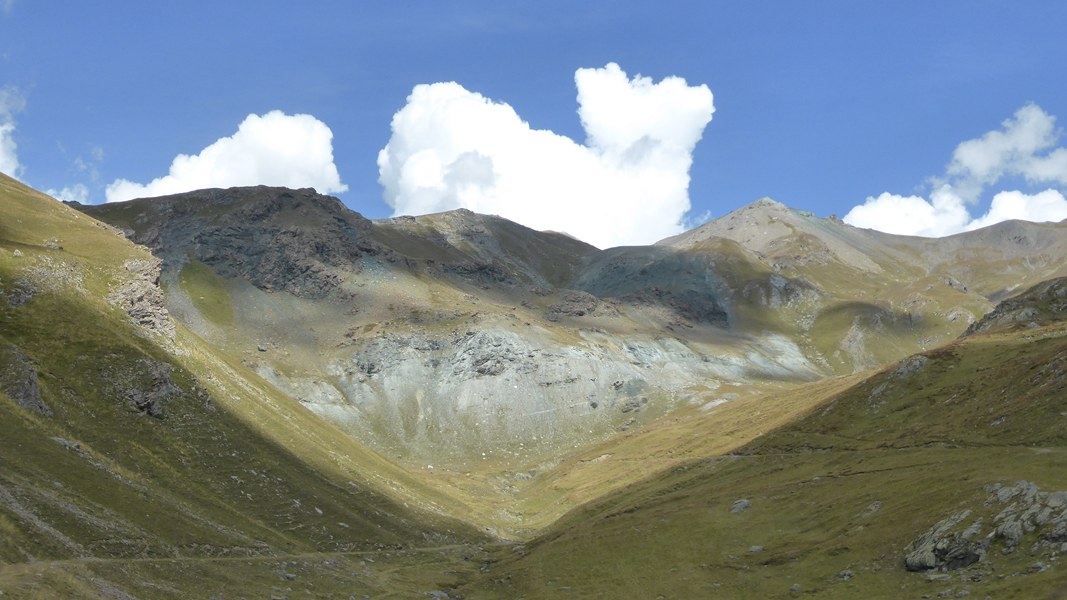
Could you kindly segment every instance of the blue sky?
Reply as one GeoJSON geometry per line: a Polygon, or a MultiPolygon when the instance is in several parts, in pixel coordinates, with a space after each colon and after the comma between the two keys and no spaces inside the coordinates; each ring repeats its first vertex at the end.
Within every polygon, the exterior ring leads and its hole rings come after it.
{"type": "MultiPolygon", "coordinates": [[[[104,201],[106,187],[117,180],[144,183],[165,176],[177,154],[194,155],[237,130],[249,115],[305,114],[326,125],[332,134],[333,163],[346,191],[335,193],[350,207],[374,219],[394,213],[379,182],[378,152],[391,140],[390,122],[416,85],[454,81],[468,91],[509,106],[535,130],[549,130],[583,145],[587,138],[577,114],[575,71],[615,63],[631,78],[639,74],[658,82],[669,76],[683,77],[690,87],[705,85],[714,96],[714,114],[691,154],[688,213],[675,216],[694,224],[703,216],[719,216],[765,195],[823,216],[842,214],[885,192],[892,197],[873,211],[875,221],[912,206],[938,223],[937,189],[977,181],[970,162],[950,173],[958,145],[999,130],[1011,137],[1010,119],[1030,103],[1041,110],[1037,121],[1067,117],[1066,38],[1067,2],[553,2],[114,2],[100,3],[0,0],[0,89],[6,90],[8,136],[17,146],[18,178],[44,191],[83,186],[91,203],[104,201]]],[[[957,196],[969,219],[949,227],[905,232],[935,235],[959,230],[986,213],[996,192],[1008,190],[1029,196],[1049,189],[1062,193],[1067,176],[1004,163],[994,179],[957,196]]],[[[1057,125],[1032,152],[1047,159],[1061,146],[1057,125]]]]}

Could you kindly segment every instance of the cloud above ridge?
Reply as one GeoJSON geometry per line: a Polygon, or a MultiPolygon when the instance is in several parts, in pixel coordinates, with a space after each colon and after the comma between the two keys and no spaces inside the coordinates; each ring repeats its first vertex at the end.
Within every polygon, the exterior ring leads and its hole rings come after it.
{"type": "Polygon", "coordinates": [[[250,114],[242,121],[233,135],[221,138],[195,155],[180,154],[171,163],[168,174],[143,184],[119,178],[106,187],[106,202],[171,194],[206,188],[257,185],[271,185],[297,188],[312,187],[321,193],[340,193],[349,189],[341,181],[333,157],[332,132],[326,124],[307,114],[288,115],[276,110],[262,115],[250,114]]]}
{"type": "Polygon", "coordinates": [[[18,159],[17,146],[14,137],[14,133],[16,125],[14,115],[25,109],[25,98],[17,88],[10,86],[0,87],[0,172],[18,179],[23,169],[18,159]]]}
{"type": "Polygon", "coordinates": [[[886,192],[876,197],[868,197],[864,204],[853,207],[843,220],[851,225],[899,234],[938,237],[975,229],[1011,219],[1040,222],[1067,220],[1067,198],[1056,186],[1067,186],[1067,149],[1057,146],[1062,132],[1055,127],[1055,118],[1035,104],[1027,104],[1021,108],[997,130],[989,131],[980,137],[962,142],[956,147],[943,175],[930,179],[929,199],[918,196],[904,196],[886,192]],[[1012,189],[995,193],[986,214],[972,218],[970,208],[979,202],[984,192],[1006,178],[1020,178],[1030,186],[1049,187],[1034,194],[1012,189]]]}
{"type": "Polygon", "coordinates": [[[378,155],[379,177],[386,201],[397,214],[422,214],[460,208],[503,216],[535,229],[563,231],[600,247],[650,243],[680,232],[690,207],[688,188],[692,153],[714,111],[712,92],[704,85],[690,87],[682,77],[668,77],[657,83],[644,76],[630,77],[612,62],[603,68],[578,70],[575,74],[579,117],[587,137],[584,144],[546,130],[532,129],[508,104],[493,101],[454,82],[418,85],[392,120],[392,137],[378,155]]]}

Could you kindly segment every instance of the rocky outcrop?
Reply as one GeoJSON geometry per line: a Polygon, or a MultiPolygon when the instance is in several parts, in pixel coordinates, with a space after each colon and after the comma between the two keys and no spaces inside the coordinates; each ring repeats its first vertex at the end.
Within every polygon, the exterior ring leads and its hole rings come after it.
{"type": "Polygon", "coordinates": [[[12,344],[0,342],[0,390],[22,407],[36,413],[49,416],[53,413],[42,398],[37,374],[30,359],[17,347],[12,344]]]}
{"type": "Polygon", "coordinates": [[[147,416],[162,417],[167,403],[181,395],[182,391],[172,380],[173,367],[169,364],[145,358],[128,365],[122,365],[109,374],[113,387],[113,394],[139,413],[147,416]]]}
{"type": "Polygon", "coordinates": [[[1016,296],[1005,300],[996,306],[994,310],[970,325],[961,337],[965,337],[978,333],[1022,327],[1036,327],[1067,319],[1067,278],[1055,278],[1041,283],[1016,296]]]}
{"type": "Polygon", "coordinates": [[[268,291],[286,291],[301,297],[322,298],[341,286],[349,274],[360,271],[360,259],[365,255],[377,255],[383,251],[363,235],[370,223],[351,212],[344,219],[337,200],[317,197],[311,190],[283,191],[272,198],[252,203],[233,212],[218,226],[209,226],[196,233],[192,243],[197,259],[214,268],[221,276],[245,278],[255,286],[268,291]],[[290,213],[300,216],[303,211],[306,219],[294,219],[290,213]]]}
{"type": "Polygon", "coordinates": [[[992,540],[988,537],[980,537],[982,522],[980,518],[968,521],[972,514],[971,510],[964,510],[942,520],[910,544],[906,550],[905,565],[909,571],[923,571],[937,568],[945,570],[952,570],[971,565],[984,557],[992,540]],[[966,527],[961,530],[960,525],[965,523],[966,527]]]}
{"type": "Polygon", "coordinates": [[[113,206],[79,206],[80,210],[105,221],[115,220],[117,211],[138,211],[130,223],[114,222],[126,226],[132,241],[150,247],[164,262],[164,269],[178,268],[191,258],[203,262],[225,277],[242,277],[265,291],[286,291],[301,297],[322,298],[338,288],[351,273],[360,271],[361,257],[380,254],[385,250],[369,238],[370,221],[347,209],[335,198],[318,194],[313,189],[290,189],[258,186],[254,187],[203,190],[148,200],[134,200],[117,209],[113,206]]]}
{"type": "Polygon", "coordinates": [[[173,339],[175,334],[175,326],[166,308],[165,296],[159,285],[161,264],[159,260],[131,260],[124,263],[125,270],[130,274],[129,278],[115,289],[108,297],[109,302],[121,308],[136,325],[152,333],[173,339]]]}
{"type": "Polygon", "coordinates": [[[983,506],[958,512],[942,520],[911,543],[905,550],[905,567],[912,572],[933,570],[949,571],[992,560],[995,550],[1004,555],[1012,553],[1026,544],[1031,555],[1042,555],[1050,561],[1067,552],[1067,492],[1043,492],[1032,482],[1020,481],[1014,484],[995,484],[985,488],[989,495],[983,506]]]}
{"type": "Polygon", "coordinates": [[[571,290],[562,294],[559,302],[551,305],[545,315],[546,320],[555,322],[567,317],[581,317],[595,314],[604,315],[618,315],[619,311],[613,304],[602,301],[597,297],[585,292],[571,290]]]}

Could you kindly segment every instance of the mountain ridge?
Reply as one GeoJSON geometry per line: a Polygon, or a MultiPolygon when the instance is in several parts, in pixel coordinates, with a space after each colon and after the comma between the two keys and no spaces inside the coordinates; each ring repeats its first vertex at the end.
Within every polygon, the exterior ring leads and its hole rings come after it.
{"type": "Polygon", "coordinates": [[[1062,225],[1013,224],[945,243],[871,235],[765,202],[746,213],[750,220],[777,218],[753,246],[708,234],[687,248],[665,245],[598,250],[557,234],[540,234],[500,219],[462,212],[370,222],[310,190],[212,190],[97,209],[113,226],[87,217],[9,179],[0,178],[0,465],[0,588],[5,596],[156,597],[352,594],[480,598],[578,595],[900,597],[963,592],[1033,596],[1063,587],[1053,505],[1064,491],[1062,280],[1062,225]],[[827,249],[847,240],[894,252],[870,257],[880,270],[827,249]],[[154,256],[116,234],[152,241],[154,256]],[[1050,512],[1046,523],[1028,520],[1030,507],[1050,512]],[[983,330],[957,340],[971,322],[983,330]],[[968,543],[971,528],[990,542],[968,543]],[[820,228],[844,233],[827,243],[820,228]]]}
{"type": "Polygon", "coordinates": [[[719,401],[719,392],[863,371],[957,337],[1010,288],[1067,273],[1058,257],[1067,253],[1067,226],[1011,225],[959,235],[946,242],[896,236],[859,229],[763,199],[690,231],[653,245],[600,250],[561,234],[538,232],[509,221],[464,210],[372,221],[313,191],[262,187],[197,192],[79,209],[123,229],[162,257],[169,309],[200,334],[225,347],[265,378],[378,450],[410,465],[463,464],[475,456],[506,469],[525,469],[569,449],[666,416],[681,407],[719,401]],[[473,427],[480,436],[457,446],[448,432],[473,427]]]}

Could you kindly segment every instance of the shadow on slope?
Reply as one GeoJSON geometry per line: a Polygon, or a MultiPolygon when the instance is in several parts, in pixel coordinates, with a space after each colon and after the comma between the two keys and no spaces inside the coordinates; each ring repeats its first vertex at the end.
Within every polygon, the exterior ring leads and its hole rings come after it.
{"type": "Polygon", "coordinates": [[[16,223],[0,240],[0,420],[4,425],[0,445],[0,589],[7,597],[50,596],[114,597],[129,593],[154,597],[205,597],[218,593],[268,596],[302,575],[301,590],[314,585],[321,566],[334,590],[381,592],[411,584],[414,595],[454,581],[456,575],[428,569],[425,559],[414,560],[426,573],[397,581],[393,573],[409,568],[401,556],[417,547],[447,548],[435,560],[463,571],[459,554],[474,554],[466,545],[487,540],[468,526],[443,514],[461,514],[460,505],[365,448],[242,368],[223,360],[181,326],[174,337],[134,327],[127,314],[106,300],[131,277],[124,264],[152,259],[108,229],[39,194],[2,179],[4,223],[16,223]],[[379,570],[360,557],[387,556],[403,563],[379,570]],[[343,585],[336,571],[349,568],[343,585]],[[352,581],[357,569],[365,579],[352,581]]]}

